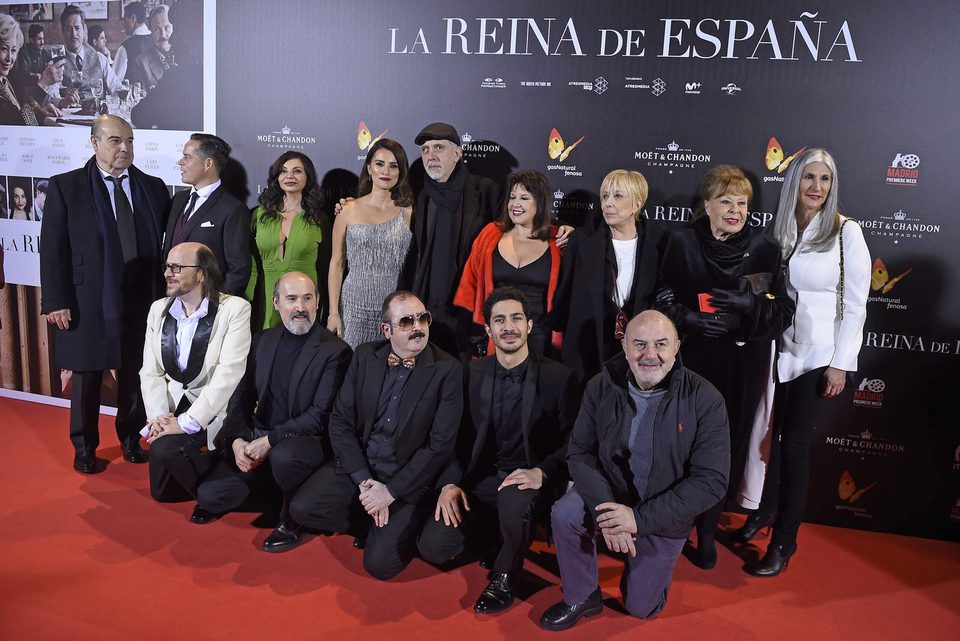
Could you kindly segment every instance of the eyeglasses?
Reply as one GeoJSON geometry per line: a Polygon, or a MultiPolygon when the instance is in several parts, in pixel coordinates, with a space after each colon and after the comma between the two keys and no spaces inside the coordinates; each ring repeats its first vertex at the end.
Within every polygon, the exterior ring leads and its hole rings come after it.
{"type": "Polygon", "coordinates": [[[399,318],[394,322],[389,323],[392,325],[403,331],[410,331],[418,323],[424,326],[429,326],[432,322],[432,315],[428,310],[415,315],[406,315],[399,318]]]}
{"type": "Polygon", "coordinates": [[[174,275],[181,273],[183,268],[196,268],[200,265],[184,265],[172,263],[164,263],[163,268],[164,273],[169,269],[174,275]]]}

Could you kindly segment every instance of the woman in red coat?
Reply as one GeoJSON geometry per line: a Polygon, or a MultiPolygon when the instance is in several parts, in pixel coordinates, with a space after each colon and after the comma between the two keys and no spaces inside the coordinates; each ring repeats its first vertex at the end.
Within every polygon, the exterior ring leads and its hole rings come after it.
{"type": "MultiPolygon", "coordinates": [[[[454,304],[471,312],[475,324],[484,326],[482,306],[485,299],[495,288],[508,285],[520,289],[525,295],[530,305],[533,329],[528,338],[528,343],[537,354],[549,356],[560,352],[561,334],[549,332],[543,322],[544,315],[551,310],[559,276],[560,252],[555,241],[556,229],[551,223],[550,187],[545,176],[538,171],[522,170],[512,173],[507,180],[508,196],[498,220],[485,226],[475,240],[454,299],[454,304]]],[[[485,341],[487,354],[493,354],[493,342],[485,341]]]]}

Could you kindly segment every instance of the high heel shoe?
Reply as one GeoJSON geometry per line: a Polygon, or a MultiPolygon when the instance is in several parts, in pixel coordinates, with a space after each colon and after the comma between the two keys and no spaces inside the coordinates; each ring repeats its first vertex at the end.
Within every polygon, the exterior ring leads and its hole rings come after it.
{"type": "Polygon", "coordinates": [[[746,543],[753,539],[760,530],[771,527],[775,519],[775,514],[765,514],[758,511],[755,511],[750,513],[743,526],[731,534],[731,539],[735,542],[746,543]]]}
{"type": "Polygon", "coordinates": [[[768,548],[763,558],[758,562],[747,567],[746,571],[753,576],[764,577],[770,577],[777,576],[781,571],[785,569],[790,559],[795,553],[798,545],[794,543],[788,546],[783,544],[771,544],[768,548]]]}

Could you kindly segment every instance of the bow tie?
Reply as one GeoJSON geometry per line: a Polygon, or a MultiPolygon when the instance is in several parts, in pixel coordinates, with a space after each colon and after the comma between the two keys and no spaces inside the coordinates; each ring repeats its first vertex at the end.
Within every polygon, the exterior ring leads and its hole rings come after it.
{"type": "Polygon", "coordinates": [[[416,358],[414,357],[401,358],[392,352],[387,356],[387,363],[390,368],[402,365],[407,369],[414,369],[416,362],[416,358]]]}
{"type": "Polygon", "coordinates": [[[495,379],[502,381],[509,381],[514,383],[518,383],[522,381],[522,374],[517,367],[509,370],[499,367],[497,367],[495,371],[495,379]]]}

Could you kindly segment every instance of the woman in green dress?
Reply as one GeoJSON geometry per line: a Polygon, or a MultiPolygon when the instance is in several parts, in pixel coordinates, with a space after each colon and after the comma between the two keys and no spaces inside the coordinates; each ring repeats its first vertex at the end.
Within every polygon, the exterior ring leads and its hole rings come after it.
{"type": "MultiPolygon", "coordinates": [[[[329,218],[321,211],[322,196],[312,161],[304,154],[294,151],[287,151],[280,156],[269,169],[267,185],[259,197],[260,206],[255,209],[252,219],[252,232],[255,245],[254,267],[246,293],[254,308],[254,329],[266,329],[281,324],[281,318],[272,303],[273,290],[281,275],[293,271],[307,273],[320,287],[319,301],[326,301],[325,287],[330,254],[329,246],[330,228],[329,218]]],[[[319,309],[318,318],[325,318],[325,312],[319,309]]]]}

